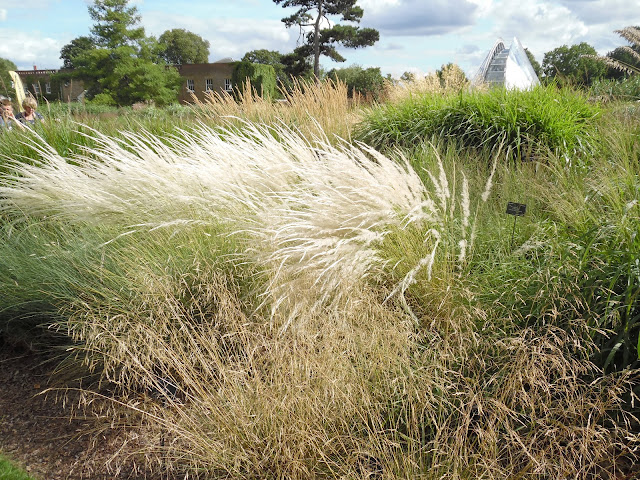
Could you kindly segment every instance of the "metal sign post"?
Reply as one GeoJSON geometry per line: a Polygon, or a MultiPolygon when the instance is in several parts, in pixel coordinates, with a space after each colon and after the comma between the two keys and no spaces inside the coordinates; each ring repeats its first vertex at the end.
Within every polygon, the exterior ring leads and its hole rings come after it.
{"type": "Polygon", "coordinates": [[[526,204],[515,203],[513,202],[508,202],[507,207],[506,213],[514,216],[514,221],[512,233],[511,246],[513,247],[514,240],[515,236],[515,229],[516,225],[517,217],[525,215],[526,211],[526,204]]]}

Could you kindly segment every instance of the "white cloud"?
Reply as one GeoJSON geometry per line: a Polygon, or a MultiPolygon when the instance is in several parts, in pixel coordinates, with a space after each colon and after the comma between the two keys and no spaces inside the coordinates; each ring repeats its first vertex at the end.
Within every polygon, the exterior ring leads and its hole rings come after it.
{"type": "Polygon", "coordinates": [[[579,18],[588,24],[593,25],[619,25],[614,28],[623,28],[638,23],[638,9],[639,5],[631,0],[559,0],[559,3],[569,8],[579,18]],[[635,10],[635,15],[629,15],[635,10]]]}
{"type": "Polygon", "coordinates": [[[290,51],[294,48],[298,30],[292,29],[287,30],[283,23],[278,20],[266,20],[258,21],[254,19],[234,18],[198,18],[187,16],[168,15],[161,12],[145,12],[142,22],[148,34],[152,34],[158,36],[168,29],[183,28],[199,35],[210,42],[210,59],[214,61],[224,57],[231,57],[239,60],[246,52],[257,49],[277,50],[283,53],[290,51]]]}
{"type": "Polygon", "coordinates": [[[552,2],[541,0],[535,0],[519,4],[509,1],[503,1],[495,4],[490,14],[494,21],[492,32],[495,38],[501,37],[509,44],[514,36],[518,37],[525,47],[529,48],[536,57],[541,59],[544,53],[564,44],[571,45],[577,42],[587,34],[589,29],[581,19],[572,11],[565,6],[552,2]]]}
{"type": "Polygon", "coordinates": [[[25,32],[21,30],[7,29],[0,29],[0,36],[3,40],[0,44],[0,57],[11,59],[18,67],[18,69],[31,69],[34,65],[49,69],[53,66],[60,66],[62,62],[59,58],[60,50],[64,44],[57,40],[43,36],[37,32],[25,32]]]}
{"type": "Polygon", "coordinates": [[[6,21],[7,17],[7,10],[3,8],[1,8],[0,11],[0,21],[6,21]]]}
{"type": "Polygon", "coordinates": [[[438,0],[427,2],[423,0],[368,0],[375,2],[370,5],[370,10],[364,8],[363,25],[376,28],[383,34],[394,36],[439,35],[449,33],[463,28],[472,24],[479,6],[475,3],[468,0],[438,0]]]}

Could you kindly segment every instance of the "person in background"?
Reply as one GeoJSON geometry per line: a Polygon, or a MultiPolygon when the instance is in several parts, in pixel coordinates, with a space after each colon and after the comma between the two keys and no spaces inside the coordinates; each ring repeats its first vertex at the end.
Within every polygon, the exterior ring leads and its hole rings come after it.
{"type": "Polygon", "coordinates": [[[25,125],[34,125],[37,121],[44,122],[44,118],[40,113],[36,111],[37,107],[37,103],[34,97],[26,97],[22,103],[23,112],[18,113],[15,118],[25,125]]]}
{"type": "Polygon", "coordinates": [[[3,97],[0,101],[0,127],[4,129],[11,130],[15,124],[18,128],[25,128],[16,117],[13,111],[13,106],[11,101],[9,98],[3,97]]]}

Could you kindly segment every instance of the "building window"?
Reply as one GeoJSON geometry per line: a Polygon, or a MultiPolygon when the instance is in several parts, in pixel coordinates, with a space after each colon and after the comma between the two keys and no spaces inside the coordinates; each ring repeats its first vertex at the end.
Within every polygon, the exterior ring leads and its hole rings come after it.
{"type": "Polygon", "coordinates": [[[194,80],[192,79],[187,79],[187,90],[191,92],[194,92],[195,90],[194,80]]]}
{"type": "Polygon", "coordinates": [[[35,94],[38,95],[40,94],[40,87],[39,83],[35,83],[33,84],[32,84],[35,94]]]}
{"type": "Polygon", "coordinates": [[[231,79],[225,79],[225,91],[230,92],[232,91],[231,79]]]}
{"type": "Polygon", "coordinates": [[[50,82],[46,82],[48,83],[45,83],[45,93],[47,94],[51,94],[51,86],[50,82]]]}
{"type": "Polygon", "coordinates": [[[213,79],[206,79],[206,91],[212,91],[213,89],[213,79]]]}

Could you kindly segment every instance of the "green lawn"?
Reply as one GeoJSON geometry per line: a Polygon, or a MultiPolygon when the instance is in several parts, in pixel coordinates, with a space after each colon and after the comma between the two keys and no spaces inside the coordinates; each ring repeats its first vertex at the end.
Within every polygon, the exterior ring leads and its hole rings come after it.
{"type": "Polygon", "coordinates": [[[25,472],[13,464],[4,456],[0,455],[0,480],[33,480],[33,477],[30,476],[25,472]]]}

